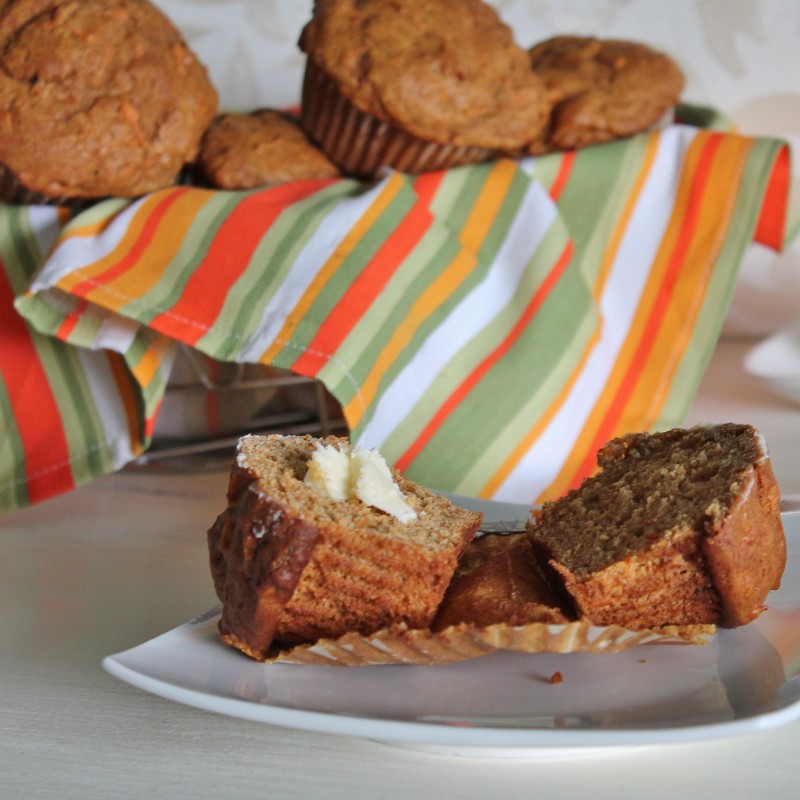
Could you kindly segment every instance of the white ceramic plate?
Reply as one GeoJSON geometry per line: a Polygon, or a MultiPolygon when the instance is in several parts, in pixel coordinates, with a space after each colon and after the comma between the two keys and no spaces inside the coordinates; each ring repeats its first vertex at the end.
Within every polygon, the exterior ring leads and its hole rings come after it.
{"type": "Polygon", "coordinates": [[[795,325],[773,335],[751,349],[747,354],[744,361],[745,370],[762,381],[774,392],[796,403],[800,403],[800,325],[795,325]]]}
{"type": "MultiPolygon", "coordinates": [[[[430,752],[485,757],[531,757],[586,753],[620,747],[656,745],[723,738],[778,726],[800,717],[800,515],[788,514],[784,517],[790,556],[781,590],[770,594],[768,611],[746,628],[721,632],[704,646],[641,646],[619,654],[579,655],[500,653],[469,661],[440,666],[322,667],[257,663],[218,642],[216,609],[146,643],[104,659],[103,666],[114,676],[153,694],[205,710],[279,726],[357,737],[430,752]],[[559,684],[549,680],[556,671],[564,677],[559,684]]],[[[525,507],[472,501],[491,520],[526,516],[525,507]]]]}

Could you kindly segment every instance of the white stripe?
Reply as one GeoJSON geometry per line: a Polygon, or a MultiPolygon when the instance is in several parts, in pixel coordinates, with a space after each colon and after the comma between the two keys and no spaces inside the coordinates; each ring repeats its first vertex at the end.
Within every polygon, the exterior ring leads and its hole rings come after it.
{"type": "Polygon", "coordinates": [[[117,384],[113,377],[107,358],[99,353],[75,347],[75,352],[81,363],[83,372],[90,389],[90,395],[93,399],[102,427],[102,432],[98,432],[97,441],[105,442],[109,449],[115,470],[120,468],[132,460],[135,454],[131,451],[130,434],[126,423],[127,415],[117,384]]]}
{"type": "Polygon", "coordinates": [[[243,344],[237,359],[242,362],[257,361],[263,353],[275,340],[285,323],[288,316],[295,308],[317,275],[346,236],[385,189],[390,176],[381,181],[368,191],[356,197],[343,199],[334,206],[299,253],[285,279],[263,312],[259,323],[243,344]]]}
{"type": "Polygon", "coordinates": [[[396,376],[375,405],[372,417],[358,437],[358,443],[370,447],[381,447],[394,429],[398,420],[402,420],[429,389],[452,359],[501,313],[507,313],[509,303],[514,296],[536,250],[557,216],[557,208],[549,196],[540,185],[530,182],[523,200],[496,257],[482,281],[471,290],[425,340],[411,361],[396,376]]]}
{"type": "MultiPolygon", "coordinates": [[[[125,235],[131,218],[144,200],[142,198],[116,214],[108,226],[93,236],[71,236],[60,243],[47,260],[31,285],[28,292],[35,293],[53,286],[63,277],[105,257],[113,251],[125,235]]],[[[117,205],[120,201],[108,201],[117,205]]],[[[109,213],[114,214],[113,207],[109,213]]]]}
{"type": "Polygon", "coordinates": [[[28,221],[39,250],[40,260],[48,253],[55,243],[62,229],[57,209],[52,206],[28,206],[28,221]]]}
{"type": "Polygon", "coordinates": [[[583,370],[551,423],[494,494],[494,499],[521,502],[538,495],[556,478],[605,387],[628,333],[672,213],[677,190],[678,165],[683,162],[685,151],[697,133],[696,129],[676,126],[664,131],[653,165],[625,232],[600,301],[602,324],[599,340],[588,358],[583,370]]]}

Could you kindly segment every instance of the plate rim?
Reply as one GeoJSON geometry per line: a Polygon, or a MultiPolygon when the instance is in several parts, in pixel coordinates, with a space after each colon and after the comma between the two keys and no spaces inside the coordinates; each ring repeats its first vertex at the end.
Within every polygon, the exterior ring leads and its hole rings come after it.
{"type": "MultiPolygon", "coordinates": [[[[444,722],[399,719],[306,709],[255,701],[196,689],[157,676],[131,664],[131,659],[154,647],[159,640],[168,640],[187,635],[201,636],[197,631],[219,619],[220,606],[216,605],[205,612],[135,646],[104,657],[101,663],[106,672],[129,685],[159,697],[212,713],[299,730],[340,735],[435,752],[499,757],[586,753],[601,750],[718,740],[778,727],[800,718],[800,688],[795,698],[775,708],[732,719],[655,727],[537,728],[503,726],[494,727],[477,724],[462,727],[444,722]]],[[[200,644],[217,649],[226,657],[237,658],[237,654],[215,639],[200,644]]],[[[262,664],[262,668],[307,669],[306,665],[262,664]]],[[[781,689],[791,685],[800,686],[800,675],[785,676],[781,689]]],[[[506,511],[520,504],[498,503],[491,511],[506,511]]],[[[495,501],[471,500],[485,509],[495,501]]],[[[782,514],[782,519],[797,518],[796,514],[782,514]]]]}

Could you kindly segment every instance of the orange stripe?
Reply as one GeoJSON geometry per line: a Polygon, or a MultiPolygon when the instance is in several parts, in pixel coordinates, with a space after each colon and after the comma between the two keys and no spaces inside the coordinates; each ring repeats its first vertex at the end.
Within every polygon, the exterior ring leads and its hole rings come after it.
{"type": "Polygon", "coordinates": [[[561,195],[567,183],[573,168],[576,156],[576,151],[568,151],[563,153],[558,172],[550,189],[549,193],[552,199],[557,202],[561,195]]]}
{"type": "Polygon", "coordinates": [[[790,166],[790,152],[788,146],[782,146],[779,151],[768,182],[754,237],[755,241],[778,250],[782,248],[784,241],[784,235],[790,191],[791,173],[790,166]]]}
{"type": "Polygon", "coordinates": [[[151,243],[147,249],[139,253],[140,258],[133,259],[115,274],[108,273],[101,278],[106,286],[86,295],[91,301],[97,296],[102,297],[102,305],[115,311],[131,300],[143,297],[161,281],[176,255],[191,235],[190,231],[201,211],[211,198],[211,194],[200,189],[181,195],[163,214],[151,243]]]}
{"type": "Polygon", "coordinates": [[[56,338],[66,341],[72,333],[82,318],[89,304],[84,298],[76,298],[73,307],[55,332],[56,338]]]}
{"type": "Polygon", "coordinates": [[[170,341],[163,337],[159,336],[152,339],[140,357],[138,361],[132,368],[132,372],[141,387],[146,388],[151,384],[154,377],[157,373],[161,364],[165,353],[171,346],[170,341]]]}
{"type": "Polygon", "coordinates": [[[397,173],[392,173],[380,193],[360,218],[350,229],[311,282],[295,306],[288,314],[281,329],[272,343],[261,356],[260,361],[266,364],[271,363],[286,343],[290,341],[300,321],[337,270],[358,244],[366,233],[399,193],[405,184],[405,179],[397,173]]]}
{"type": "MultiPolygon", "coordinates": [[[[561,390],[548,407],[538,418],[536,422],[477,494],[484,498],[492,498],[514,469],[550,424],[562,407],[584,369],[587,362],[599,339],[600,329],[598,328],[589,339],[575,368],[561,390]]],[[[639,201],[646,182],[651,172],[662,138],[656,133],[648,138],[648,142],[641,167],[609,241],[592,293],[595,303],[599,303],[625,232],[639,201]]]]}
{"type": "Polygon", "coordinates": [[[459,234],[458,241],[463,247],[477,253],[497,218],[507,197],[509,189],[517,173],[518,168],[515,161],[503,159],[496,162],[487,176],[473,207],[459,234]]]}
{"type": "Polygon", "coordinates": [[[371,260],[352,283],[344,296],[340,298],[309,344],[306,350],[292,365],[292,370],[307,376],[315,376],[351,331],[385,286],[401,264],[430,228],[433,218],[429,210],[430,202],[445,176],[444,171],[429,173],[416,180],[414,186],[418,199],[408,214],[375,254],[371,260]]]}
{"type": "Polygon", "coordinates": [[[595,469],[596,453],[612,436],[645,366],[654,344],[656,334],[671,301],[672,292],[699,224],[702,199],[707,189],[713,162],[722,138],[720,133],[699,132],[687,153],[673,213],[644,291],[634,320],[606,387],[573,450],[581,459],[576,463],[569,459],[546,493],[550,496],[557,496],[578,483],[595,469]]]}
{"type": "Polygon", "coordinates": [[[90,297],[94,289],[104,282],[112,280],[136,262],[146,250],[155,234],[160,221],[171,207],[187,189],[179,189],[156,193],[146,199],[137,213],[130,222],[128,229],[120,242],[108,255],[85,267],[60,278],[58,284],[59,288],[73,295],[90,297]]]}
{"type": "Polygon", "coordinates": [[[671,298],[666,308],[662,324],[657,328],[649,358],[649,363],[627,404],[626,415],[621,415],[615,429],[626,433],[631,427],[650,428],[660,415],[668,396],[675,372],[690,345],[697,321],[703,309],[711,278],[729,229],[746,162],[753,145],[753,139],[729,136],[723,138],[714,159],[714,180],[710,182],[704,194],[698,214],[698,224],[689,249],[678,272],[671,298]],[[631,412],[635,413],[635,419],[631,419],[631,412]]]}
{"type": "Polygon", "coordinates": [[[344,407],[344,415],[352,429],[358,424],[364,412],[376,395],[382,378],[395,362],[406,345],[410,342],[420,325],[444,302],[472,271],[478,262],[476,254],[498,213],[507,194],[508,188],[516,173],[516,164],[508,159],[497,162],[487,178],[463,226],[459,241],[465,246],[448,266],[418,297],[381,352],[353,400],[344,407]]]}
{"type": "Polygon", "coordinates": [[[267,230],[287,207],[308,197],[330,182],[330,180],[293,182],[244,196],[231,211],[219,227],[203,259],[193,270],[183,289],[180,297],[172,308],[154,317],[150,323],[151,328],[193,345],[213,324],[219,314],[227,295],[218,291],[218,286],[232,286],[249,265],[255,249],[264,237],[267,230]]]}
{"type": "Polygon", "coordinates": [[[8,399],[25,458],[25,472],[28,501],[34,503],[73,488],[75,484],[70,464],[71,455],[59,408],[46,372],[40,360],[30,331],[23,319],[13,308],[14,292],[2,264],[0,264],[0,317],[3,321],[3,342],[0,348],[0,373],[8,395],[8,399]]]}
{"type": "Polygon", "coordinates": [[[496,363],[502,359],[518,339],[548,296],[568,265],[573,253],[573,243],[568,242],[563,252],[533,296],[520,317],[504,339],[470,374],[445,401],[424,428],[417,438],[395,463],[396,469],[406,470],[419,454],[448,417],[477,385],[496,363]]]}
{"type": "Polygon", "coordinates": [[[143,444],[140,438],[141,435],[148,435],[146,420],[144,430],[140,431],[140,423],[139,408],[135,391],[132,386],[131,375],[122,356],[115,352],[105,351],[111,374],[117,388],[118,396],[122,404],[126,422],[130,450],[132,454],[139,455],[143,450],[143,444]]]}

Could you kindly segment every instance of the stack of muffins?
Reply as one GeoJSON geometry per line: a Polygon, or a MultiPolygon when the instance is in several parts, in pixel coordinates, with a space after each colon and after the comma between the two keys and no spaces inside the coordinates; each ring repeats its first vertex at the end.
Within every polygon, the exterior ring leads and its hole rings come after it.
{"type": "Polygon", "coordinates": [[[344,175],[371,180],[385,167],[413,173],[481,162],[503,155],[515,156],[581,147],[637,133],[652,126],[677,103],[684,77],[670,58],[641,44],[562,36],[523,50],[493,8],[480,0],[318,0],[298,44],[307,56],[300,115],[265,108],[246,114],[219,114],[217,93],[204,68],[168,19],[147,0],[9,0],[0,6],[0,200],[16,203],[88,203],[107,196],[134,197],[172,185],[188,173],[193,181],[218,189],[247,189],[299,179],[329,179],[344,175]]]}

